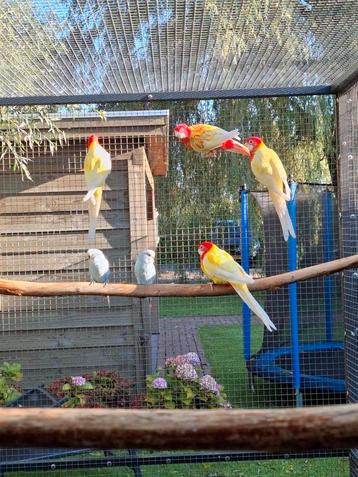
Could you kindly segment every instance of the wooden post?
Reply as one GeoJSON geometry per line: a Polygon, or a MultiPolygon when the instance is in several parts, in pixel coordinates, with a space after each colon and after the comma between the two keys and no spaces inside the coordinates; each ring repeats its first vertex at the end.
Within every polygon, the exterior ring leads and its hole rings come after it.
{"type": "Polygon", "coordinates": [[[250,450],[280,452],[319,449],[351,448],[358,445],[358,404],[294,409],[184,411],[97,409],[48,409],[14,408],[0,409],[0,447],[46,447],[116,449],[137,448],[164,450],[174,449],[227,450],[250,450]]]}

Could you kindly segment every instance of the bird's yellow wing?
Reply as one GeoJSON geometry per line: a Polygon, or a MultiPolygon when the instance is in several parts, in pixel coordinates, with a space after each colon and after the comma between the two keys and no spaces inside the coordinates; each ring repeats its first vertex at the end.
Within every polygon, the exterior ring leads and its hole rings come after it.
{"type": "Polygon", "coordinates": [[[272,152],[270,156],[270,160],[274,176],[281,179],[283,182],[287,181],[287,174],[281,161],[279,157],[276,153],[276,152],[271,149],[268,150],[272,152]]]}
{"type": "Polygon", "coordinates": [[[287,175],[279,158],[275,151],[262,145],[256,152],[252,161],[251,162],[251,168],[257,180],[263,185],[269,189],[281,195],[283,194],[283,188],[284,182],[287,182],[287,175]]]}
{"type": "Polygon", "coordinates": [[[250,284],[254,281],[233,258],[231,255],[217,247],[212,251],[207,252],[202,261],[202,269],[206,275],[217,283],[221,282],[222,283],[250,284]]]}
{"type": "Polygon", "coordinates": [[[93,171],[99,168],[100,166],[100,159],[94,152],[93,148],[90,148],[87,153],[85,158],[84,165],[84,171],[87,172],[93,171]]]}

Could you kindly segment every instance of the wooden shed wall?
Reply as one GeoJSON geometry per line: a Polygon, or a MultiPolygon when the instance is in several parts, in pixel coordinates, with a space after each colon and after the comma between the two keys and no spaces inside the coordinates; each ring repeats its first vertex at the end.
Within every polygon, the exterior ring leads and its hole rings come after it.
{"type": "MultiPolygon", "coordinates": [[[[20,361],[24,371],[24,387],[32,387],[65,375],[77,375],[97,369],[115,369],[125,376],[136,381],[139,389],[143,387],[143,379],[149,368],[148,336],[152,329],[139,312],[137,300],[112,297],[110,310],[105,299],[94,297],[75,297],[41,298],[0,296],[1,321],[0,348],[0,361],[20,361]]],[[[70,139],[65,147],[52,156],[39,150],[31,167],[33,182],[22,182],[19,175],[9,173],[5,168],[0,176],[0,274],[9,278],[49,281],[88,280],[88,264],[86,259],[88,222],[87,206],[82,201],[86,189],[82,168],[86,150],[85,139],[89,132],[83,133],[83,139],[70,139]]],[[[131,281],[137,241],[133,237],[133,223],[146,219],[146,192],[134,188],[130,184],[134,169],[140,164],[139,181],[153,180],[144,148],[129,151],[128,141],[118,138],[106,138],[106,148],[112,153],[113,168],[105,189],[97,229],[96,246],[104,251],[111,264],[112,281],[131,281]]],[[[154,224],[145,222],[140,243],[147,246],[155,244],[154,224]]]]}

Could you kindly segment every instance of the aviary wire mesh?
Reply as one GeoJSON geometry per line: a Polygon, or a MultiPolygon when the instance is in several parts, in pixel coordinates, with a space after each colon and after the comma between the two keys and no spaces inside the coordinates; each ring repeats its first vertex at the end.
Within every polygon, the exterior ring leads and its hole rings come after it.
{"type": "MultiPolygon", "coordinates": [[[[143,104],[99,107],[108,111],[105,122],[95,113],[59,111],[59,126],[65,130],[68,142],[52,155],[37,147],[29,167],[34,182],[22,182],[20,176],[10,171],[11,157],[5,158],[1,175],[1,275],[8,278],[49,281],[89,280],[86,261],[88,214],[82,199],[86,189],[82,171],[88,135],[97,133],[103,146],[112,154],[113,167],[105,189],[97,231],[96,246],[104,251],[110,262],[113,282],[134,282],[133,265],[139,251],[147,247],[155,249],[159,283],[191,283],[205,280],[200,271],[196,244],[208,238],[241,260],[240,188],[245,183],[249,191],[250,271],[256,277],[287,270],[287,245],[282,238],[277,220],[250,170],[248,159],[222,152],[215,158],[205,159],[187,150],[172,137],[172,126],[181,121],[218,123],[227,129],[238,127],[243,137],[253,133],[263,136],[269,145],[278,151],[287,170],[299,184],[297,199],[298,262],[300,267],[325,261],[326,229],[331,235],[331,259],[338,257],[339,246],[335,187],[302,183],[329,183],[336,178],[334,155],[335,146],[334,99],[329,96],[179,102],[153,104],[153,110],[143,110],[143,104]],[[328,194],[331,201],[330,226],[327,230],[327,210],[324,199],[328,194]],[[124,111],[134,107],[139,111],[124,111]]],[[[23,397],[14,405],[116,407],[216,408],[224,406],[257,408],[295,405],[295,395],[290,383],[262,377],[245,363],[243,349],[242,303],[237,296],[202,298],[167,298],[148,300],[112,297],[110,309],[104,297],[69,297],[39,298],[2,296],[1,362],[21,363],[24,378],[12,386],[23,397]]],[[[58,475],[173,475],[206,475],[206,468],[222,470],[233,476],[240,469],[249,474],[252,463],[228,461],[284,457],[261,453],[150,453],[138,450],[69,453],[65,451],[1,450],[0,468],[6,471],[57,469],[58,475]],[[184,462],[209,466],[159,467],[154,464],[184,462]],[[94,469],[119,465],[124,469],[94,469]],[[227,461],[224,465],[208,462],[227,461]]],[[[331,338],[327,338],[326,278],[312,280],[298,287],[299,332],[301,344],[344,340],[339,275],[333,275],[330,282],[331,338]]],[[[278,332],[268,335],[256,318],[251,319],[251,356],[286,346],[290,343],[290,311],[287,290],[256,294],[278,327],[278,332]]],[[[325,389],[318,382],[310,389],[302,387],[303,405],[345,401],[345,393],[325,389]]],[[[323,352],[310,357],[309,371],[314,378],[331,371],[331,361],[323,352]]],[[[314,475],[316,466],[335,465],[336,475],[344,475],[345,461],[338,459],[334,461],[297,461],[314,475]]],[[[278,476],[281,462],[270,462],[278,476]]],[[[329,456],[333,453],[312,452],[311,456],[329,456]]],[[[289,359],[281,366],[291,373],[289,359]]]]}
{"type": "MultiPolygon", "coordinates": [[[[345,92],[338,97],[339,144],[340,158],[339,166],[341,214],[342,220],[341,240],[343,256],[354,254],[358,253],[358,242],[357,238],[358,228],[358,179],[357,156],[358,149],[357,132],[357,111],[358,85],[356,80],[345,92]]],[[[345,340],[346,348],[346,365],[348,402],[358,402],[357,377],[357,318],[358,290],[358,269],[344,271],[343,278],[343,285],[344,307],[346,330],[345,340]]],[[[351,475],[355,477],[358,475],[358,449],[353,449],[351,453],[351,475]]]]}
{"type": "Polygon", "coordinates": [[[37,97],[43,103],[43,97],[53,97],[96,94],[162,94],[210,91],[218,95],[224,90],[302,87],[335,84],[340,77],[354,69],[357,56],[357,10],[355,1],[287,0],[283,1],[235,0],[209,0],[203,1],[181,0],[152,0],[144,2],[136,0],[23,0],[19,1],[3,0],[0,6],[0,15],[3,27],[0,34],[1,81],[0,94],[3,98],[37,97]]]}

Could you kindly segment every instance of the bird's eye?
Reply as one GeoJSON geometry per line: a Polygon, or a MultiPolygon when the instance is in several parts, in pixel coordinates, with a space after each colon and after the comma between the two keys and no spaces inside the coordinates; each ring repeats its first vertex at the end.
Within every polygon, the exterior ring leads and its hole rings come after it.
{"type": "Polygon", "coordinates": [[[251,140],[249,140],[249,144],[253,144],[253,141],[251,140]]]}

